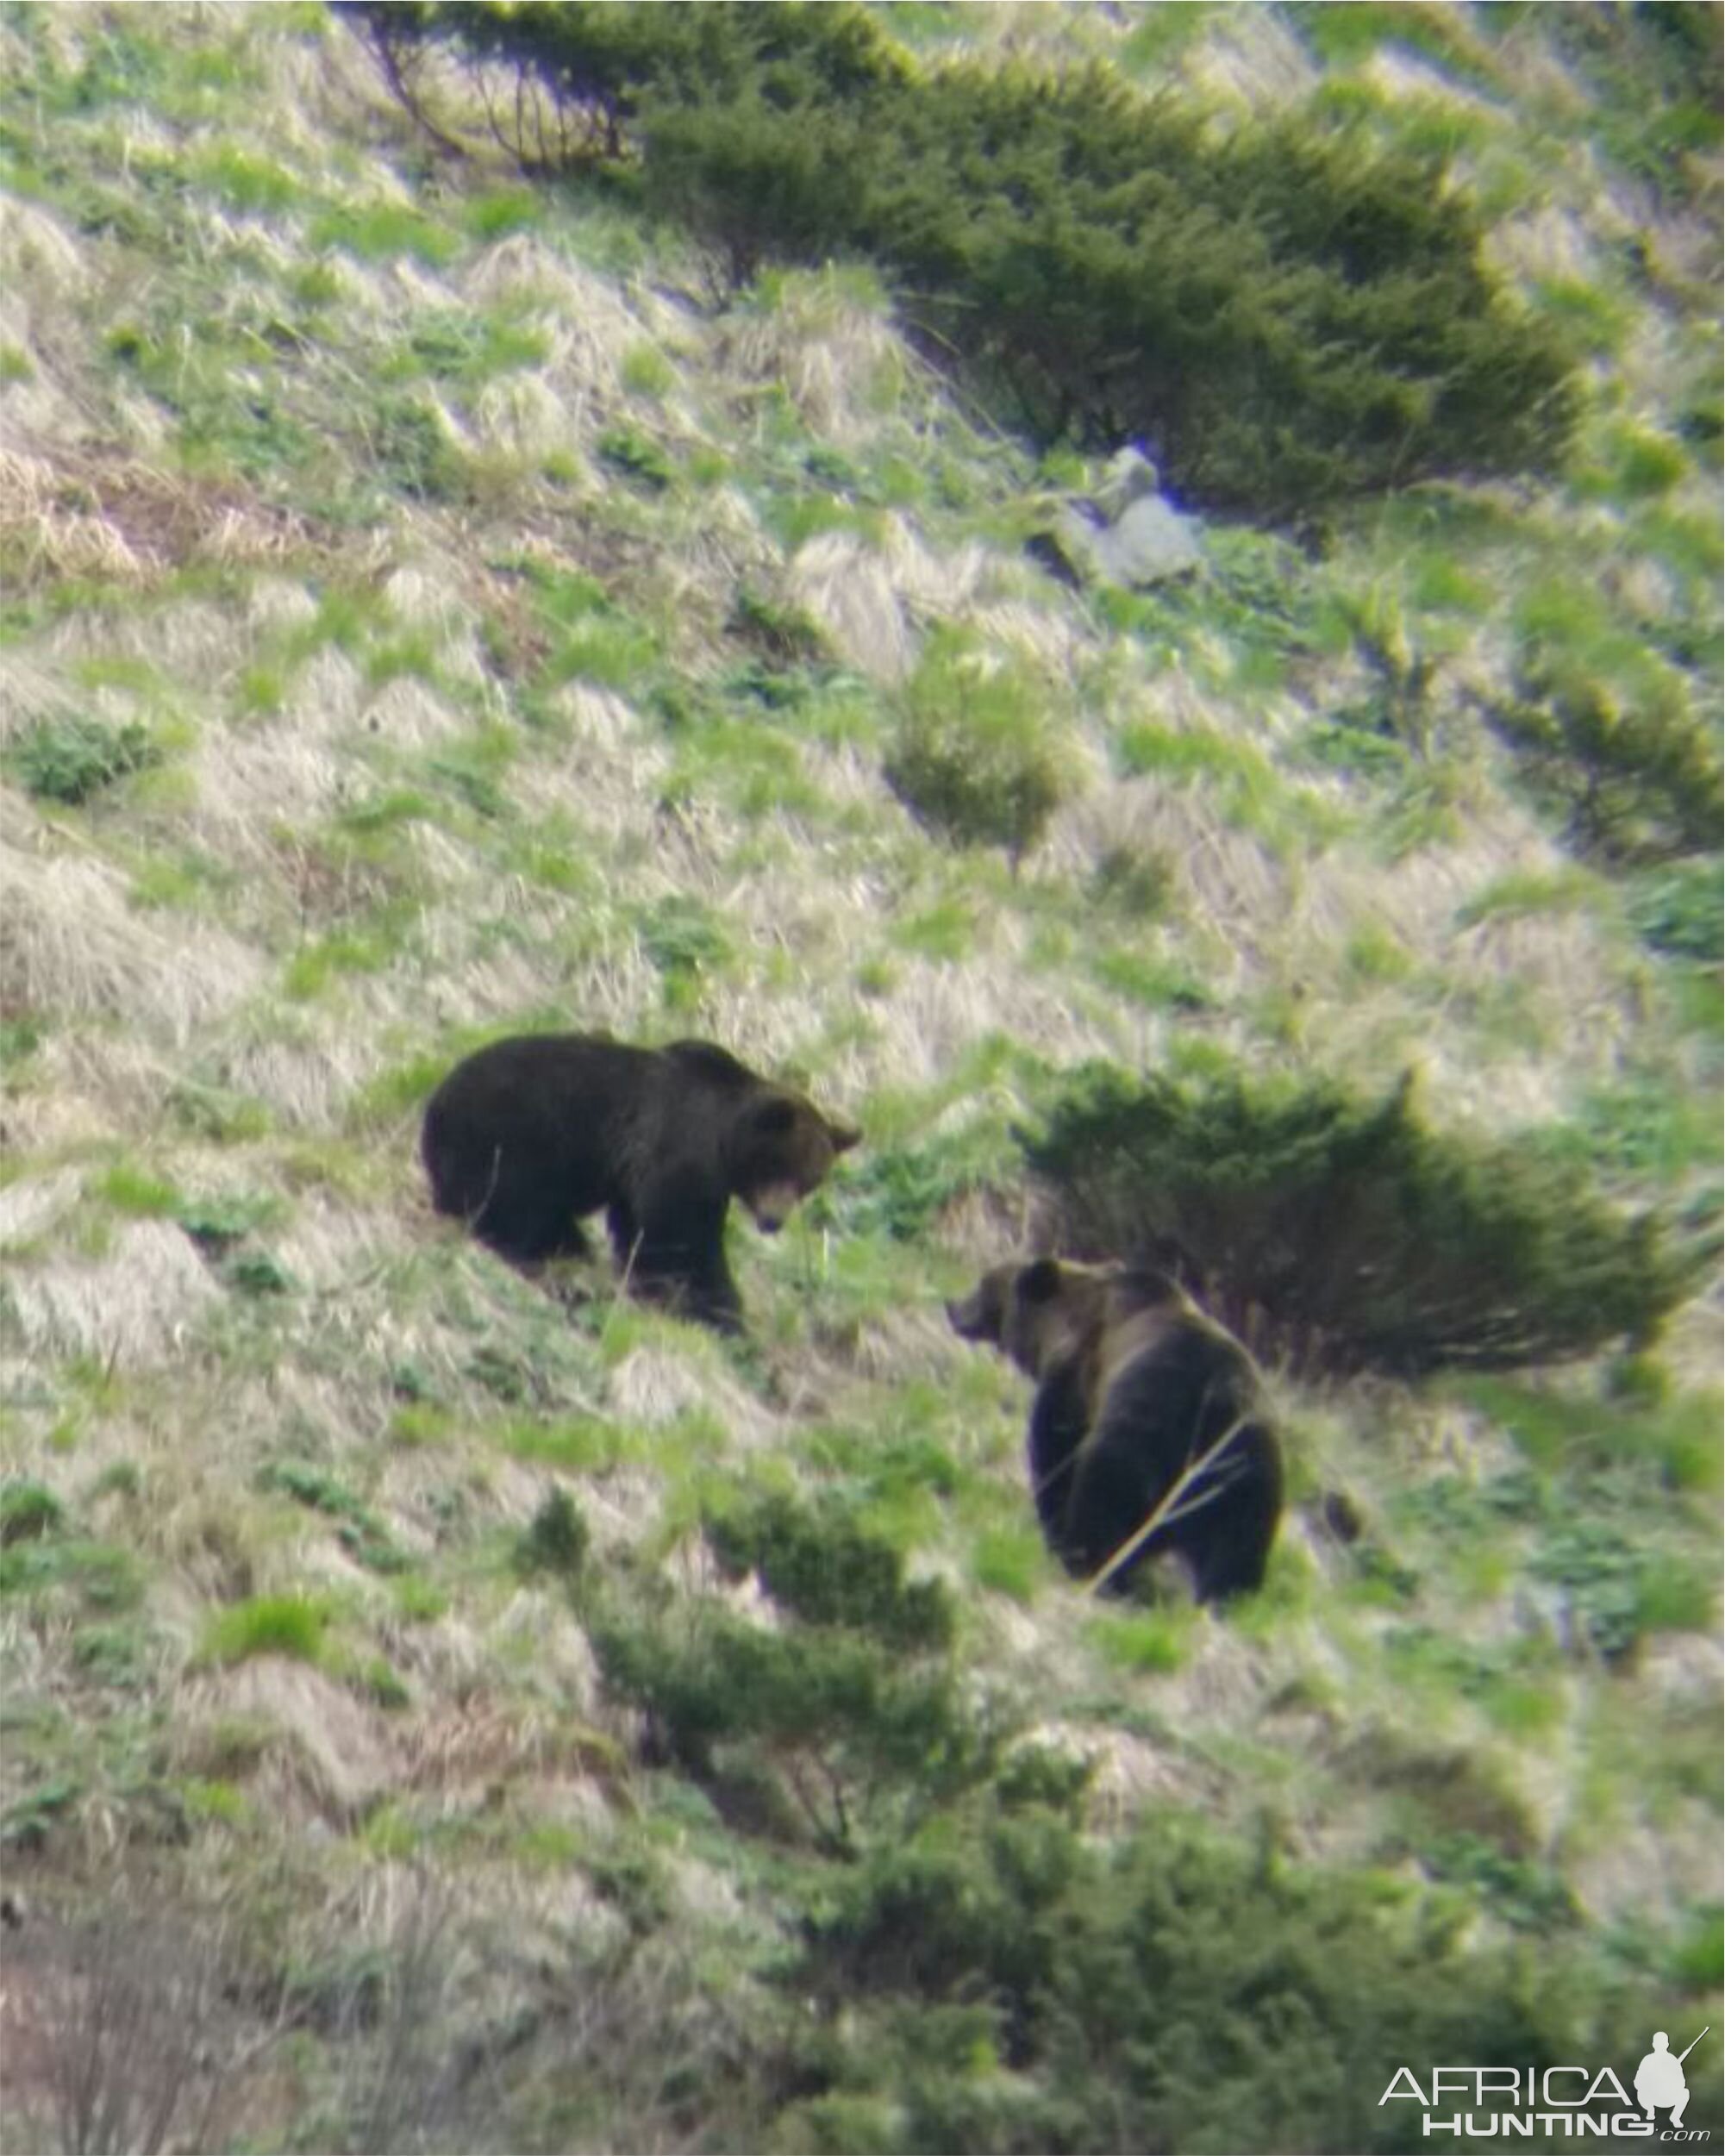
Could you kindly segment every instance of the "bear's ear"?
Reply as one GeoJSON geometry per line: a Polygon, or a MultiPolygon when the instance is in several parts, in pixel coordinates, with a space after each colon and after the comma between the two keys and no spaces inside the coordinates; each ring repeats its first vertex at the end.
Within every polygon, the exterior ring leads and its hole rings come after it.
{"type": "Polygon", "coordinates": [[[1020,1297],[1029,1303],[1037,1303],[1050,1300],[1059,1293],[1061,1286],[1061,1266],[1057,1259],[1046,1256],[1035,1259],[1022,1269],[1017,1278],[1016,1287],[1020,1297]]]}
{"type": "Polygon", "coordinates": [[[861,1143],[862,1133],[858,1128],[828,1121],[827,1126],[829,1140],[835,1153],[843,1153],[861,1143]]]}

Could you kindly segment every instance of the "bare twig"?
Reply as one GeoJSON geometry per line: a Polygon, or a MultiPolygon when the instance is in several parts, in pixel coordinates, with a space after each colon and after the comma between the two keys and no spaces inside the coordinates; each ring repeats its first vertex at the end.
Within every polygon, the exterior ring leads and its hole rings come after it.
{"type": "Polygon", "coordinates": [[[1086,1593],[1096,1594],[1128,1564],[1159,1529],[1198,1510],[1216,1499],[1232,1478],[1218,1482],[1187,1505],[1179,1501],[1222,1457],[1247,1426],[1245,1418],[1238,1418],[1177,1477],[1139,1528],[1116,1549],[1102,1567],[1084,1584],[1086,1593]]]}

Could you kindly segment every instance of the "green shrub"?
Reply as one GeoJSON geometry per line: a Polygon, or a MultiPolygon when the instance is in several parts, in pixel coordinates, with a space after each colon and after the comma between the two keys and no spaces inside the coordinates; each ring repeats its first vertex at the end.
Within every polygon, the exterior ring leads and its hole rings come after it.
{"type": "Polygon", "coordinates": [[[1677,863],[1630,882],[1627,886],[1628,915],[1636,933],[1646,944],[1659,952],[1717,966],[1725,956],[1725,884],[1720,856],[1677,863]]]}
{"type": "Polygon", "coordinates": [[[675,468],[657,444],[634,427],[624,425],[609,428],[600,436],[597,447],[600,459],[621,474],[654,492],[663,492],[675,482],[675,468]]]}
{"type": "Polygon", "coordinates": [[[753,645],[766,659],[780,666],[795,666],[819,661],[827,656],[828,647],[824,634],[803,609],[791,604],[772,601],[742,587],[738,591],[727,626],[730,632],[753,645]]]}
{"type": "Polygon", "coordinates": [[[115,728],[88,716],[76,716],[36,722],[24,731],[5,753],[5,762],[33,797],[77,806],[121,778],[159,762],[160,754],[144,726],[133,722],[115,728]]]}
{"type": "Polygon", "coordinates": [[[588,1628],[605,1682],[619,1697],[647,1711],[653,1749],[703,1781],[728,1779],[785,1790],[820,1846],[836,1853],[853,1850],[859,1833],[883,1831],[892,1821],[927,1812],[991,1770],[1003,1735],[964,1702],[953,1670],[924,1659],[907,1665],[899,1653],[849,1629],[804,1624],[774,1632],[739,1617],[716,1603],[696,1603],[663,1612],[643,1604],[625,1613],[615,1608],[596,1616],[588,1628]]]}
{"type": "Polygon", "coordinates": [[[1028,1162],[1051,1193],[1064,1242],[1082,1253],[1145,1256],[1174,1265],[1217,1315],[1311,1361],[1413,1372],[1450,1363],[1501,1367],[1586,1353],[1617,1338],[1648,1339],[1694,1277],[1691,1253],[1677,1252],[1657,1215],[1627,1215],[1603,1203],[1577,1169],[1528,1142],[1503,1143],[1433,1132],[1417,1116],[1409,1078],[1378,1101],[1360,1100],[1330,1082],[1255,1081],[1236,1072],[1186,1084],[1094,1064],[1064,1084],[1037,1131],[1022,1134],[1028,1162]]]}
{"type": "Polygon", "coordinates": [[[847,1506],[831,1498],[813,1508],[775,1494],[718,1514],[707,1522],[706,1537],[723,1567],[734,1577],[753,1570],[772,1598],[806,1623],[846,1626],[908,1650],[944,1649],[954,1637],[955,1611],[949,1591],[938,1581],[904,1582],[900,1555],[889,1543],[859,1526],[847,1506]]]}
{"type": "Polygon", "coordinates": [[[1518,668],[1514,698],[1491,705],[1486,716],[1510,745],[1534,793],[1564,816],[1569,841],[1615,859],[1656,859],[1684,853],[1716,851],[1725,806],[1725,784],[1716,741],[1693,706],[1685,677],[1643,652],[1625,653],[1623,664],[1608,671],[1598,654],[1563,643],[1534,641],[1518,668]]]}
{"type": "Polygon", "coordinates": [[[374,417],[372,448],[379,475],[393,490],[411,498],[436,502],[464,500],[468,491],[468,470],[457,443],[432,407],[411,394],[393,393],[380,401],[374,417]]]}
{"type": "Polygon", "coordinates": [[[733,1576],[753,1570],[783,1618],[771,1629],[710,1597],[672,1603],[627,1573],[613,1578],[588,1615],[588,1631],[608,1686],[648,1715],[651,1749],[710,1786],[750,1790],[752,1812],[767,1831],[813,1838],[829,1853],[847,1853],[909,1818],[923,1816],[1000,1765],[1009,1730],[991,1703],[971,1698],[948,1653],[955,1620],[950,1595],[936,1583],[905,1582],[900,1555],[835,1497],[810,1506],[779,1494],[741,1495],[712,1507],[704,1531],[722,1568],[733,1576]]]}
{"type": "MultiPolygon", "coordinates": [[[[1447,1856],[1457,1884],[1429,1897],[1378,1878],[1292,1865],[1161,1812],[1130,1840],[1098,1850],[1046,1815],[976,1803],[964,1822],[946,1818],[869,1857],[810,1925],[803,1962],[786,1980],[828,2017],[806,2070],[826,2082],[779,2122],[779,2146],[1003,2153],[1133,2148],[1219,2153],[1244,2150],[1384,2151],[1422,2147],[1418,2107],[1380,2103],[1398,2067],[1414,2059],[1541,2068],[1610,2051],[1618,2015],[1654,2010],[1566,1958],[1472,1944],[1456,1898],[1477,1894],[1484,1909],[1506,1883],[1501,1864],[1488,1878],[1459,1839],[1447,1856]]],[[[1525,1865],[1506,1882],[1539,1928],[1572,1933],[1561,1895],[1525,1865]]]]}
{"type": "Polygon", "coordinates": [[[434,5],[359,9],[387,53],[438,39],[518,71],[517,154],[541,168],[605,161],[640,186],[647,206],[691,227],[740,283],[770,259],[817,263],[845,252],[873,256],[896,279],[912,321],[1042,441],[1151,439],[1177,486],[1204,499],[1292,515],[1334,497],[1443,472],[1472,474],[1548,464],[1560,452],[1575,407],[1567,353],[1549,325],[1513,307],[1483,265],[1478,216],[1461,191],[1443,185],[1441,153],[1377,142],[1366,122],[1331,128],[1300,112],[1223,133],[1194,104],[1141,96],[1102,63],[1064,72],[965,60],[915,71],[864,11],[851,7],[434,5]]]}
{"type": "Polygon", "coordinates": [[[1165,853],[1118,843],[1105,849],[1097,859],[1089,879],[1089,894],[1095,902],[1139,922],[1151,921],[1167,912],[1177,891],[1176,872],[1165,853]]]}
{"type": "Polygon", "coordinates": [[[584,1563],[591,1534],[584,1515],[566,1490],[554,1488],[548,1491],[517,1544],[515,1559],[516,1569],[525,1574],[545,1572],[572,1579],[578,1576],[584,1563]]]}
{"type": "Polygon", "coordinates": [[[991,844],[1003,847],[1014,869],[1036,841],[1068,790],[1055,732],[1047,713],[1047,691],[1027,666],[992,660],[957,632],[941,630],[933,637],[907,689],[903,712],[883,772],[891,790],[919,821],[960,845],[991,844]]]}
{"type": "Polygon", "coordinates": [[[832,1201],[840,1209],[847,1232],[855,1237],[880,1232],[899,1242],[919,1241],[947,1208],[974,1190],[1009,1189],[1016,1175],[1009,1143],[997,1129],[980,1122],[949,1135],[943,1134],[911,1147],[885,1147],[872,1150],[832,1201]]]}
{"type": "Polygon", "coordinates": [[[28,1479],[13,1479],[0,1488],[0,1549],[21,1541],[38,1540],[59,1531],[65,1522],[65,1509],[59,1499],[44,1485],[28,1479]]]}
{"type": "Polygon", "coordinates": [[[641,947],[662,980],[667,1008],[686,1009],[697,999],[704,979],[722,971],[731,955],[729,941],[719,919],[700,899],[673,892],[642,909],[637,921],[641,947]]]}

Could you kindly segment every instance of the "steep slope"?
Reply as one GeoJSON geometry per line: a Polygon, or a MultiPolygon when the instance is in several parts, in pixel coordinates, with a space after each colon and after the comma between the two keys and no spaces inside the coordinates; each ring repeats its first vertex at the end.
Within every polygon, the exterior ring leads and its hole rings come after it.
{"type": "MultiPolygon", "coordinates": [[[[1542,1377],[1330,1383],[1277,1372],[1295,1498],[1264,1594],[1229,1615],[1097,1607],[1046,1560],[1024,1497],[1022,1385],[949,1336],[940,1301],[1028,1234],[1016,1125],[1066,1066],[1328,1073],[1380,1090],[1411,1065],[1436,1126],[1555,1142],[1623,1200],[1703,1210],[1717,1187],[1717,857],[1628,865],[1576,851],[1482,709],[1506,703],[1530,639],[1555,641],[1627,705],[1641,684],[1716,709],[1719,685],[1716,151],[1684,150],[1681,100],[1636,41],[1500,9],[884,9],[910,51],[1037,41],[1252,114],[1303,100],[1447,144],[1526,302],[1574,321],[1589,354],[1588,415],[1560,483],[1416,489],[1340,518],[1320,555],[1244,525],[1211,530],[1206,577],[1163,596],[1085,601],[1021,549],[1039,491],[1077,472],[1003,436],[913,350],[868,269],[773,274],[722,297],[697,248],[594,191],[534,190],[503,159],[438,155],[322,9],[12,8],[0,29],[0,1846],[28,1914],[9,1956],[0,2091],[44,2147],[53,2065],[100,2003],[66,1960],[84,1912],[106,1906],[108,1965],[215,1985],[214,1930],[247,1973],[223,1990],[220,2127],[258,2147],[475,2144],[546,2147],[837,2146],[1051,2146],[1044,2112],[919,2112],[910,2039],[779,1979],[870,1862],[932,1809],[979,1700],[1090,1778],[1061,1815],[1106,1851],[1208,1827],[1274,1864],[1337,1865],[1408,1916],[1526,1944],[1566,1978],[1720,2027],[1717,1282],[1678,1311],[1658,1350],[1542,1377]],[[415,1160],[419,1103],[456,1055],[497,1032],[550,1024],[714,1037],[860,1122],[866,1146],[776,1242],[732,1231],[754,1340],[734,1348],[620,1303],[597,1270],[547,1296],[433,1220],[415,1160]],[[781,1722],[678,1721],[673,1691],[725,1686],[730,1627],[796,1641],[796,1606],[700,1528],[787,1496],[951,1590],[913,1771],[863,1714],[798,1730],[852,1678],[825,1662],[781,1722]],[[904,709],[941,650],[1032,695],[1059,752],[1062,800],[1022,866],[923,829],[882,778],[904,709]],[[1366,1532],[1333,1531],[1341,1488],[1366,1532]]],[[[1044,2089],[995,2025],[933,2037],[955,2083],[1044,2089]]],[[[1238,2147],[1277,2115],[1267,2072],[1261,2111],[1169,2119],[1169,2146],[1238,2147]]]]}

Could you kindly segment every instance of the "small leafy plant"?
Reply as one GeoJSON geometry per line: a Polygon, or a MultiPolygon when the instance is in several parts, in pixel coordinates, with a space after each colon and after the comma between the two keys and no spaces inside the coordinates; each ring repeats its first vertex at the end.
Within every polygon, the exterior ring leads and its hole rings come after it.
{"type": "Polygon", "coordinates": [[[120,779],[159,762],[160,753],[145,727],[134,722],[116,728],[84,715],[37,722],[26,730],[7,753],[5,761],[31,797],[70,806],[80,805],[120,779]]]}
{"type": "Polygon", "coordinates": [[[1070,789],[1044,687],[1023,663],[997,659],[953,631],[937,632],[909,685],[897,733],[883,769],[888,786],[920,822],[960,846],[992,845],[1003,848],[1015,872],[1070,789]]]}

